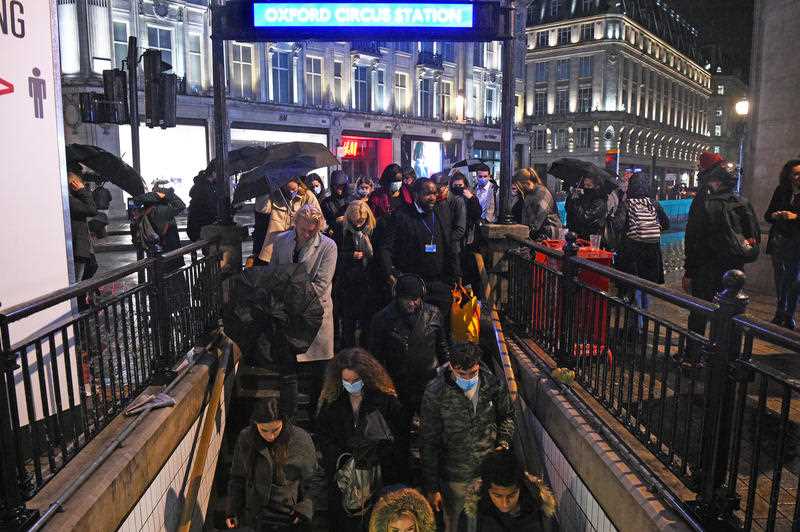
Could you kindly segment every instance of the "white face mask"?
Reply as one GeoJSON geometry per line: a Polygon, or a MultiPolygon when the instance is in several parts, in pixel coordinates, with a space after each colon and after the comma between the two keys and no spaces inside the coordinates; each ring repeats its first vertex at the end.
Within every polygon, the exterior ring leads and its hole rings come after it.
{"type": "Polygon", "coordinates": [[[398,181],[390,183],[390,190],[393,192],[398,192],[402,186],[402,182],[398,181]]]}
{"type": "Polygon", "coordinates": [[[318,195],[322,192],[322,188],[320,186],[317,186],[313,187],[313,190],[316,195],[318,195]]]}

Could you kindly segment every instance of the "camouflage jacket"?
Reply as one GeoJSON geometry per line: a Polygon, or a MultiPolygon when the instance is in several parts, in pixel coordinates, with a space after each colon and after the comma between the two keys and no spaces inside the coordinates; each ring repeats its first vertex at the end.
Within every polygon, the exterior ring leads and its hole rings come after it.
{"type": "Polygon", "coordinates": [[[480,463],[487,454],[501,444],[511,445],[514,429],[513,409],[507,391],[498,378],[485,366],[481,363],[477,410],[473,410],[473,404],[456,384],[449,369],[444,371],[427,385],[421,407],[422,430],[421,435],[422,471],[425,488],[430,491],[440,491],[440,483],[445,481],[462,482],[469,481],[477,477],[480,463]]]}

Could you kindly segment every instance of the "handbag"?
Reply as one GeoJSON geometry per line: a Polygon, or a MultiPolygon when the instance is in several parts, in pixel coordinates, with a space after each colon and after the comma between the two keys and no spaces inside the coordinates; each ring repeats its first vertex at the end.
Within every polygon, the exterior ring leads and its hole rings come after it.
{"type": "Polygon", "coordinates": [[[451,308],[451,316],[450,321],[452,338],[455,343],[479,343],[480,333],[480,303],[471,288],[466,288],[458,284],[452,291],[453,302],[451,308]]]}
{"type": "Polygon", "coordinates": [[[342,507],[349,516],[362,516],[368,511],[373,495],[382,487],[382,477],[380,463],[366,469],[356,467],[355,457],[350,453],[343,453],[338,457],[334,478],[342,496],[342,507]]]}

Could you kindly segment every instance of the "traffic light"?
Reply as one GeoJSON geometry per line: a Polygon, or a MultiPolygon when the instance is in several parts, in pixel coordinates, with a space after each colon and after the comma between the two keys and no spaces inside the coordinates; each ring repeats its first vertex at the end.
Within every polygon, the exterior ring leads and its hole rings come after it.
{"type": "Polygon", "coordinates": [[[104,104],[107,108],[107,114],[108,122],[116,124],[129,124],[127,73],[121,69],[103,70],[103,80],[105,101],[104,104]]]}
{"type": "Polygon", "coordinates": [[[164,71],[171,70],[173,66],[161,60],[161,51],[149,49],[143,54],[145,91],[145,122],[148,127],[158,127],[165,128],[175,126],[177,99],[177,77],[173,74],[164,74],[164,71]]]}

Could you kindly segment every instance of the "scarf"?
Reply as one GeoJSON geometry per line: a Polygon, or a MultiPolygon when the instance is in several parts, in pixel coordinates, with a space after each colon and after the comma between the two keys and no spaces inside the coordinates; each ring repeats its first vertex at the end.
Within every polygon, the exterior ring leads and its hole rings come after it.
{"type": "Polygon", "coordinates": [[[353,236],[355,251],[359,251],[363,252],[364,256],[362,260],[364,264],[373,257],[373,249],[371,241],[371,234],[372,230],[367,228],[365,223],[362,227],[355,227],[350,220],[346,220],[344,230],[345,233],[351,233],[353,236]]]}

